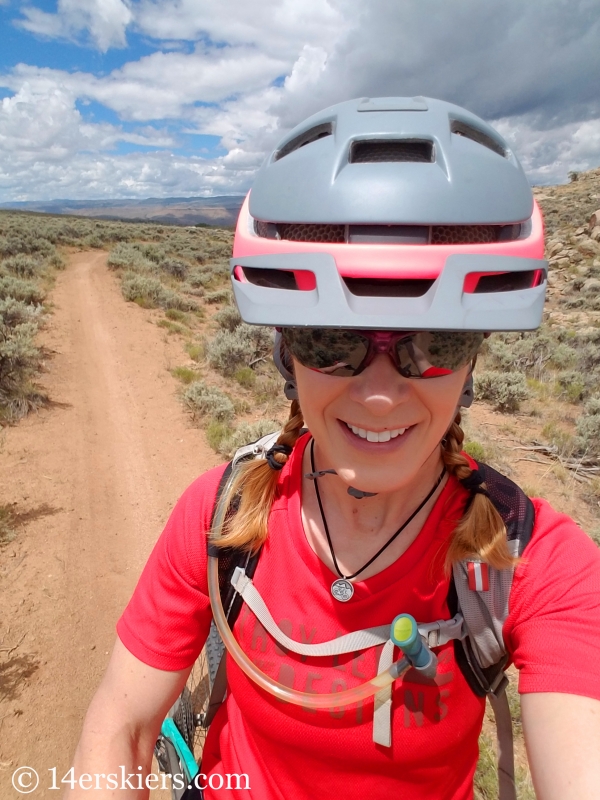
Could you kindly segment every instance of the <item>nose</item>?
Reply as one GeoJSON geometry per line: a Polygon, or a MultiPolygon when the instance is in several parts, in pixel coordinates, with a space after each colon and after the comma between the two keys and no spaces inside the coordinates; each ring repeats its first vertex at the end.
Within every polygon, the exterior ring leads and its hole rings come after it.
{"type": "Polygon", "coordinates": [[[398,373],[390,356],[385,354],[379,354],[360,375],[353,379],[349,388],[350,397],[353,401],[362,404],[373,416],[384,417],[407,400],[411,390],[409,379],[404,378],[398,373]]]}

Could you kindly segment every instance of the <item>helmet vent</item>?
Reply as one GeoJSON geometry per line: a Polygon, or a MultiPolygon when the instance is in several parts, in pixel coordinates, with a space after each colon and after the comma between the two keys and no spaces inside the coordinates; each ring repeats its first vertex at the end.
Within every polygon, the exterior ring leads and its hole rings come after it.
{"type": "Polygon", "coordinates": [[[333,126],[332,122],[328,122],[313,127],[290,140],[275,153],[273,161],[277,161],[297,150],[322,138],[332,135],[333,131],[333,126]]]}
{"type": "Polygon", "coordinates": [[[294,272],[288,270],[270,269],[251,267],[243,267],[243,273],[249,283],[266,288],[271,288],[291,290],[298,290],[298,286],[294,272]]]}
{"type": "Polygon", "coordinates": [[[351,294],[356,296],[373,297],[423,297],[435,282],[431,279],[417,279],[393,280],[379,279],[379,280],[343,277],[343,280],[351,294]]]}
{"type": "Polygon", "coordinates": [[[413,162],[430,163],[435,160],[433,142],[426,140],[368,140],[353,142],[350,153],[350,163],[395,162],[413,162]]]}
{"type": "Polygon", "coordinates": [[[315,242],[342,243],[346,241],[346,226],[333,224],[292,224],[278,223],[277,230],[280,238],[285,240],[315,242]]]}
{"type": "Polygon", "coordinates": [[[506,159],[507,155],[505,148],[501,144],[486,133],[473,126],[458,120],[451,120],[450,128],[452,133],[469,139],[491,150],[506,159]]]}
{"type": "Polygon", "coordinates": [[[442,226],[432,226],[431,239],[431,244],[464,244],[493,243],[499,241],[505,226],[485,225],[444,225],[442,226]]]}
{"type": "Polygon", "coordinates": [[[302,242],[368,244],[464,245],[493,243],[501,241],[513,241],[520,238],[522,225],[518,224],[506,225],[447,225],[429,226],[361,225],[281,223],[274,223],[254,220],[254,232],[262,238],[302,242]]]}
{"type": "Polygon", "coordinates": [[[538,270],[527,270],[529,271],[511,272],[480,276],[473,293],[491,293],[513,291],[524,289],[528,289],[536,285],[537,274],[538,270]]]}

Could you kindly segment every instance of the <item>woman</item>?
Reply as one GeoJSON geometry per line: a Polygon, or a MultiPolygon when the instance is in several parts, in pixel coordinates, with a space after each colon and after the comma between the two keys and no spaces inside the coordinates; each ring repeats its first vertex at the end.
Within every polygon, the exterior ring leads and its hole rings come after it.
{"type": "MultiPolygon", "coordinates": [[[[312,694],[342,693],[374,677],[381,662],[381,646],[324,658],[292,650],[387,624],[404,611],[423,623],[448,619],[452,566],[464,559],[513,575],[509,607],[502,633],[512,661],[519,668],[523,725],[537,796],[543,800],[593,800],[600,785],[600,556],[594,544],[568,519],[537,499],[531,538],[519,561],[474,462],[461,452],[460,406],[470,403],[470,375],[485,331],[534,329],[541,321],[546,278],[541,217],[520,166],[502,138],[483,121],[456,106],[424,98],[380,98],[339,104],[303,122],[267,160],[240,215],[232,264],[235,296],[244,321],[277,327],[276,356],[292,403],[290,418],[272,451],[243,469],[230,494],[241,493],[238,511],[227,519],[223,544],[249,552],[262,548],[253,583],[291,648],[275,641],[245,604],[233,628],[235,639],[257,669],[281,685],[312,694]]],[[[234,660],[228,658],[228,696],[209,730],[201,770],[208,776],[247,774],[250,789],[204,791],[206,800],[222,796],[293,800],[321,798],[470,798],[485,701],[470,689],[450,641],[435,648],[438,672],[433,680],[412,669],[394,683],[391,695],[323,709],[281,702],[249,679],[234,660]]],[[[119,638],[103,682],[89,710],[75,760],[75,774],[149,770],[155,738],[207,636],[212,615],[208,595],[206,539],[223,466],[200,477],[181,497],[118,626],[119,638]]]]}

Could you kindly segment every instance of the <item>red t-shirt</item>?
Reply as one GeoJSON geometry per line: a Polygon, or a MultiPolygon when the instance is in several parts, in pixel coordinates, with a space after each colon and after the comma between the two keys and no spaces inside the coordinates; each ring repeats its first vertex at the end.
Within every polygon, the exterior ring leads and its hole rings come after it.
{"type": "MultiPolygon", "coordinates": [[[[485,701],[473,694],[455,663],[452,643],[437,649],[439,669],[433,685],[411,671],[393,685],[392,748],[375,745],[372,740],[373,699],[347,708],[313,711],[282,703],[256,687],[230,658],[227,662],[229,694],[208,733],[202,767],[203,773],[246,773],[250,780],[250,791],[206,790],[206,800],[221,797],[260,800],[325,800],[335,796],[350,800],[401,798],[405,800],[466,800],[470,799],[485,701]]],[[[269,518],[269,534],[253,580],[277,623],[288,636],[301,642],[322,642],[355,630],[390,623],[398,613],[409,612],[421,623],[449,617],[446,601],[449,585],[443,569],[445,549],[466,500],[466,492],[451,476],[416,540],[395,563],[367,580],[356,582],[352,601],[342,605],[329,594],[334,576],[309,547],[301,523],[302,455],[308,436],[300,440],[280,477],[280,493],[269,518]]],[[[504,634],[520,676],[521,692],[564,692],[600,698],[600,551],[571,519],[554,511],[545,501],[535,499],[536,521],[533,537],[516,572],[504,634]]],[[[211,619],[206,576],[206,537],[222,466],[198,478],[180,498],[148,562],[134,594],[118,624],[119,639],[140,660],[161,670],[182,670],[194,662],[206,639],[211,619]]],[[[360,683],[376,674],[378,648],[335,658],[311,658],[283,652],[244,605],[234,628],[235,637],[259,668],[280,682],[306,692],[335,692],[360,683]]]]}

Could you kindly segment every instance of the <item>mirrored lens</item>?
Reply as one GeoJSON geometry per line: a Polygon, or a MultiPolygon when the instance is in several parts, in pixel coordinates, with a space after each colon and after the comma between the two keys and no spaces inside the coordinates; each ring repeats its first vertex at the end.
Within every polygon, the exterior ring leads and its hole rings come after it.
{"type": "Polygon", "coordinates": [[[408,377],[437,377],[457,371],[469,363],[476,355],[484,339],[483,333],[475,332],[454,332],[432,331],[414,333],[396,343],[396,355],[402,374],[408,377]]]}
{"type": "Polygon", "coordinates": [[[303,365],[330,375],[348,377],[353,376],[366,356],[369,344],[368,339],[355,331],[347,330],[311,328],[283,328],[281,332],[284,341],[293,357],[303,365]]]}

